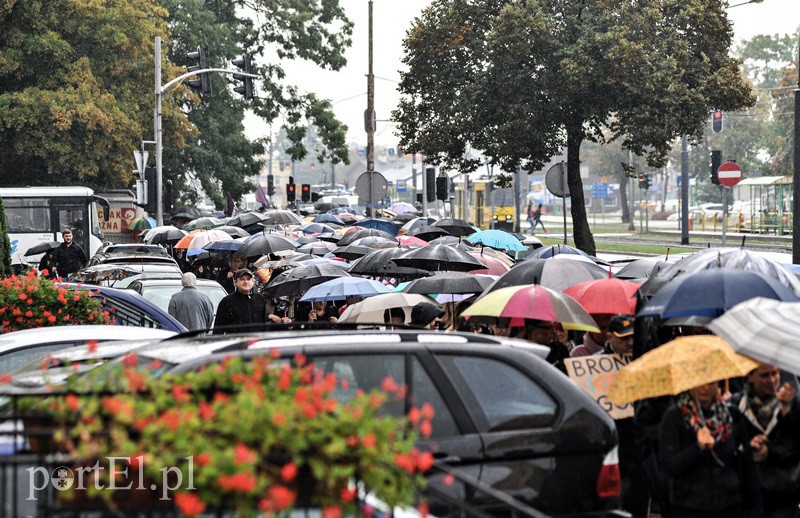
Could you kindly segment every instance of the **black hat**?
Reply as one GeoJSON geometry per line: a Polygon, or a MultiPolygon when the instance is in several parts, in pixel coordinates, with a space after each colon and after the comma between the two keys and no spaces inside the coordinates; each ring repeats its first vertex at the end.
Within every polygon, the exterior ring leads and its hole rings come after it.
{"type": "Polygon", "coordinates": [[[243,276],[247,275],[248,276],[253,277],[253,273],[248,269],[244,268],[237,270],[234,275],[234,279],[238,279],[243,276]]]}
{"type": "Polygon", "coordinates": [[[624,314],[618,314],[609,321],[608,327],[608,331],[617,337],[622,338],[630,336],[634,333],[634,318],[632,315],[624,314]]]}
{"type": "Polygon", "coordinates": [[[431,303],[425,302],[421,302],[413,307],[411,315],[411,325],[423,327],[428,325],[437,318],[439,318],[445,314],[444,310],[431,303]]]}

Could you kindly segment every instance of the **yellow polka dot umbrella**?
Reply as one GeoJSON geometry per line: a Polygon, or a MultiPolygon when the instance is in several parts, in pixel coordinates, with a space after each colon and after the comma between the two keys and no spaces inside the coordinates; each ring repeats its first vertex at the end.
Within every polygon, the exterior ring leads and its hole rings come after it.
{"type": "Polygon", "coordinates": [[[678,338],[649,352],[622,368],[614,380],[609,393],[609,400],[619,406],[638,400],[654,397],[679,394],[700,385],[735,377],[743,376],[758,366],[756,362],[736,353],[728,343],[719,337],[711,335],[697,335],[678,338]]]}

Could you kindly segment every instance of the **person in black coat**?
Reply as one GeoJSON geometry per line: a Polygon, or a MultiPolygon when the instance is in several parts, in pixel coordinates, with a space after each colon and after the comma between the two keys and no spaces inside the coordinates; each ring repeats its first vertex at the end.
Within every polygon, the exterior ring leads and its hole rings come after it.
{"type": "Polygon", "coordinates": [[[800,405],[796,397],[796,379],[782,382],[781,373],[775,366],[762,364],[747,376],[747,382],[743,391],[735,394],[729,403],[743,413],[748,438],[753,449],[761,486],[765,518],[797,517],[800,503],[800,405]]]}
{"type": "Polygon", "coordinates": [[[761,502],[757,476],[743,418],[736,408],[730,408],[721,400],[717,383],[713,382],[695,388],[680,395],[676,403],[667,410],[661,423],[659,436],[660,462],[669,479],[670,497],[673,518],[731,518],[761,515],[761,502]]]}
{"type": "Polygon", "coordinates": [[[64,240],[62,244],[52,252],[51,264],[57,272],[58,276],[66,280],[69,275],[76,272],[85,266],[88,261],[86,254],[80,245],[73,241],[73,232],[69,229],[63,229],[62,234],[64,240]]]}
{"type": "Polygon", "coordinates": [[[261,294],[253,292],[254,280],[253,272],[246,269],[241,269],[236,272],[234,279],[236,291],[226,296],[221,300],[217,309],[214,325],[214,334],[234,333],[240,331],[235,327],[253,324],[267,324],[266,300],[261,294]]]}

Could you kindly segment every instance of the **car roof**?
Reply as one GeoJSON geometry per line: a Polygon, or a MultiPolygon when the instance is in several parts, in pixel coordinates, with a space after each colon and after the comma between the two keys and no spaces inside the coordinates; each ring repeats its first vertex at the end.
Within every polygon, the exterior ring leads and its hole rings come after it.
{"type": "Polygon", "coordinates": [[[134,339],[160,339],[174,336],[176,332],[159,329],[130,327],[122,334],[117,326],[97,325],[74,325],[70,326],[57,326],[23,330],[0,335],[0,352],[5,352],[19,348],[69,341],[92,340],[102,341],[107,340],[134,339]]]}
{"type": "MultiPolygon", "coordinates": [[[[176,278],[143,278],[135,281],[143,286],[163,285],[164,286],[181,286],[182,279],[176,278]]],[[[197,278],[196,281],[197,285],[214,286],[218,286],[221,288],[223,287],[216,281],[208,279],[197,278]]]]}

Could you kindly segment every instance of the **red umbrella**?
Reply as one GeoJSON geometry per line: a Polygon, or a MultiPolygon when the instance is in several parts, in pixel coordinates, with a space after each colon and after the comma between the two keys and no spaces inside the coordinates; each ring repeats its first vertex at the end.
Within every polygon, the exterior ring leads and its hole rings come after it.
{"type": "Polygon", "coordinates": [[[634,314],[637,300],[635,296],[640,287],[637,283],[614,278],[606,278],[604,279],[588,281],[567,288],[562,292],[577,300],[586,311],[591,314],[634,314]]]}
{"type": "Polygon", "coordinates": [[[504,261],[493,255],[483,253],[479,250],[474,251],[468,251],[467,253],[472,256],[486,266],[486,269],[480,269],[471,271],[467,273],[480,274],[484,274],[501,276],[510,270],[509,265],[504,261]]]}
{"type": "Polygon", "coordinates": [[[413,236],[401,235],[403,236],[396,236],[395,239],[400,243],[408,246],[415,245],[424,247],[430,245],[430,243],[421,239],[417,237],[413,236]]]}

